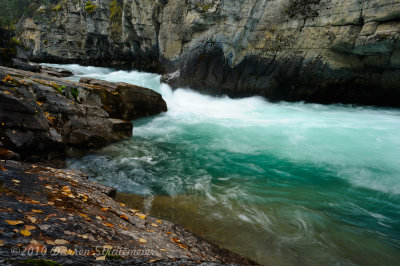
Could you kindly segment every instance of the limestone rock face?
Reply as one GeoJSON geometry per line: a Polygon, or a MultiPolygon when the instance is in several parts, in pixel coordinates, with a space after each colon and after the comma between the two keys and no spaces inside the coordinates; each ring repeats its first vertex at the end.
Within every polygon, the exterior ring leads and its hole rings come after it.
{"type": "Polygon", "coordinates": [[[97,7],[89,13],[83,1],[52,1],[54,5],[42,10],[42,19],[26,19],[21,38],[30,49],[32,58],[43,61],[78,62],[96,65],[110,65],[135,68],[166,73],[163,79],[174,87],[186,86],[216,94],[225,93],[232,96],[263,95],[272,100],[306,101],[326,103],[339,102],[399,106],[400,87],[400,0],[394,0],[185,0],[153,0],[145,1],[123,0],[91,1],[97,7]]]}

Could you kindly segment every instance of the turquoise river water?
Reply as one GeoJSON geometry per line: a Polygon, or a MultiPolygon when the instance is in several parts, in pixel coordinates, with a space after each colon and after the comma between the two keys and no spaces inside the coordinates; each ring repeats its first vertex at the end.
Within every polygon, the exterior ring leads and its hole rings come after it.
{"type": "Polygon", "coordinates": [[[113,144],[87,156],[69,159],[69,167],[85,170],[95,180],[114,187],[121,192],[136,194],[144,197],[145,210],[149,213],[182,225],[205,238],[265,265],[400,265],[400,109],[279,102],[273,104],[260,97],[238,99],[206,96],[187,89],[172,90],[165,84],[160,83],[160,76],[155,74],[119,71],[103,68],[62,65],[76,74],[72,79],[86,76],[112,81],[122,81],[150,88],[161,93],[168,105],[169,112],[152,117],[134,121],[133,138],[113,144]]]}

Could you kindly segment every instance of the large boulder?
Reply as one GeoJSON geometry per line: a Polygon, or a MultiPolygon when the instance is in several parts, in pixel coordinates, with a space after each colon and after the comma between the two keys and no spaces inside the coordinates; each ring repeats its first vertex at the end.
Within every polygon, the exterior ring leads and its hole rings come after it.
{"type": "MultiPolygon", "coordinates": [[[[56,78],[50,77],[46,74],[33,73],[4,67],[0,67],[0,139],[3,149],[11,150],[26,157],[33,154],[46,156],[52,152],[63,152],[65,147],[69,146],[87,149],[96,149],[115,141],[131,137],[133,124],[127,120],[144,116],[153,115],[167,110],[165,102],[160,95],[148,89],[119,83],[105,83],[101,85],[101,81],[97,81],[96,85],[71,82],[56,78]]],[[[58,69],[50,72],[59,73],[58,69]]]]}

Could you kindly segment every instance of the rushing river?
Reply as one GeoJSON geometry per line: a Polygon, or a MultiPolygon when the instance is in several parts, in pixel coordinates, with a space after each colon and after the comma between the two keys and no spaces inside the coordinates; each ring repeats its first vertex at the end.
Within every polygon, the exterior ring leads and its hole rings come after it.
{"type": "Polygon", "coordinates": [[[152,117],[134,121],[133,138],[113,144],[90,155],[69,159],[69,167],[85,170],[95,180],[114,187],[119,191],[143,196],[147,212],[179,224],[211,241],[263,264],[278,265],[399,265],[400,261],[400,109],[294,103],[271,103],[260,97],[238,99],[205,96],[187,89],[171,90],[166,84],[161,84],[159,75],[135,72],[116,71],[112,69],[62,65],[77,74],[72,79],[87,76],[112,81],[122,81],[151,88],[161,93],[168,104],[169,112],[152,117]]]}

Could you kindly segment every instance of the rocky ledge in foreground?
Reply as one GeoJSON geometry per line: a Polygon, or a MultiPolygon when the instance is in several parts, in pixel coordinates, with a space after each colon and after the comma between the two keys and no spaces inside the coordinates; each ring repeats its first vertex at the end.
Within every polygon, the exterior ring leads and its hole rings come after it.
{"type": "Polygon", "coordinates": [[[84,265],[101,264],[114,265],[146,263],[178,265],[207,263],[224,264],[229,263],[247,265],[255,263],[218,246],[211,244],[175,225],[169,222],[151,217],[138,210],[130,209],[105,194],[113,191],[108,188],[88,180],[86,176],[80,172],[57,169],[13,161],[0,164],[0,210],[1,214],[0,225],[0,265],[27,263],[52,265],[65,264],[80,264],[84,265]]]}
{"type": "Polygon", "coordinates": [[[161,95],[149,89],[124,83],[114,83],[90,79],[83,79],[81,83],[71,82],[50,76],[52,71],[48,69],[47,74],[41,73],[34,73],[0,66],[0,158],[15,159],[21,155],[22,159],[34,156],[47,159],[53,155],[58,155],[64,151],[66,147],[77,147],[87,149],[95,149],[124,138],[130,137],[132,133],[132,123],[128,121],[135,118],[157,114],[167,110],[167,106],[161,95]]]}

